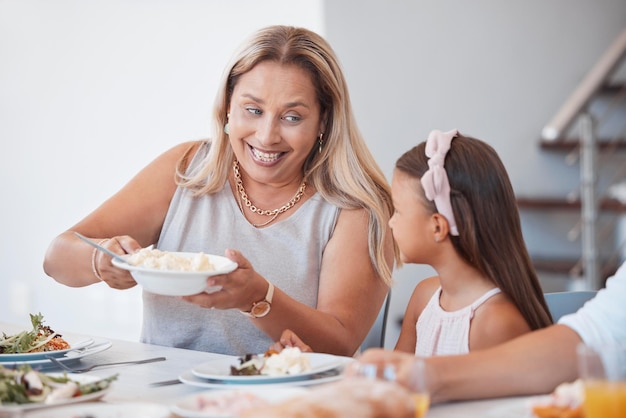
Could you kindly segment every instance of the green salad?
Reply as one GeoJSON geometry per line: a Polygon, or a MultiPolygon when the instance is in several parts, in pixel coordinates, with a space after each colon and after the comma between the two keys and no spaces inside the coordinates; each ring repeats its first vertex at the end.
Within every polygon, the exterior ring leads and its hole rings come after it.
{"type": "Polygon", "coordinates": [[[0,341],[0,354],[11,354],[28,353],[46,351],[52,351],[69,348],[69,344],[63,339],[61,335],[55,332],[48,326],[43,325],[43,315],[39,313],[35,315],[30,314],[32,329],[28,331],[23,331],[17,334],[12,335],[8,335],[3,332],[0,341]]]}
{"type": "Polygon", "coordinates": [[[32,369],[29,365],[21,365],[14,369],[9,369],[0,365],[0,405],[39,403],[53,403],[61,400],[85,395],[101,391],[108,388],[113,381],[117,379],[118,374],[93,382],[83,383],[73,380],[65,373],[57,375],[44,374],[32,369]]]}

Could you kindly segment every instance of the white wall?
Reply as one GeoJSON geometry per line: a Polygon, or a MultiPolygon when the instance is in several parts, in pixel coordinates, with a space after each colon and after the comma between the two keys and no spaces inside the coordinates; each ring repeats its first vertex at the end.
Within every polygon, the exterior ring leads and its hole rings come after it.
{"type": "Polygon", "coordinates": [[[107,0],[93,1],[71,0],[0,0],[0,136],[3,148],[0,158],[0,194],[2,198],[0,222],[0,320],[28,324],[28,313],[42,312],[49,325],[69,331],[132,339],[138,339],[141,319],[141,302],[139,288],[128,291],[115,291],[101,284],[78,289],[62,286],[44,274],[42,268],[43,255],[54,236],[71,226],[116,191],[150,160],[176,143],[208,136],[211,107],[221,72],[237,45],[256,29],[271,24],[287,24],[307,27],[323,34],[322,1],[250,0],[107,0]]]}

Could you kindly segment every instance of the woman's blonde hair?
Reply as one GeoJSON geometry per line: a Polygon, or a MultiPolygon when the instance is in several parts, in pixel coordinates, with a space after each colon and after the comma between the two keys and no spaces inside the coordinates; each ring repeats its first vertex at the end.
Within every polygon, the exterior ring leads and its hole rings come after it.
{"type": "Polygon", "coordinates": [[[324,199],[342,209],[366,209],[369,213],[369,253],[375,271],[387,284],[391,283],[392,267],[386,263],[385,244],[389,238],[388,220],[393,210],[389,185],[384,175],[368,149],[354,119],[347,86],[341,68],[333,50],[321,36],[307,29],[285,26],[270,26],[256,32],[235,55],[224,73],[215,102],[213,118],[213,135],[209,151],[199,170],[188,176],[183,175],[183,166],[179,167],[179,185],[195,190],[196,195],[213,193],[225,186],[234,156],[228,137],[224,132],[231,96],[238,79],[262,61],[271,61],[287,65],[296,65],[308,72],[315,87],[321,110],[321,117],[325,122],[321,152],[316,145],[304,163],[303,174],[307,183],[312,184],[324,199]]]}

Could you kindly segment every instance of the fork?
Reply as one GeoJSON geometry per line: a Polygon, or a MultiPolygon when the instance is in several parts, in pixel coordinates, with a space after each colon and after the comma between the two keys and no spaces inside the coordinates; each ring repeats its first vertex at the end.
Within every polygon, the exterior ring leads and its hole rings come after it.
{"type": "Polygon", "coordinates": [[[90,371],[97,367],[111,366],[115,365],[136,364],[141,364],[162,361],[167,359],[164,357],[158,357],[141,360],[127,361],[120,362],[104,363],[92,365],[84,368],[73,368],[66,365],[62,362],[56,359],[55,357],[50,356],[46,358],[59,367],[63,369],[72,373],[82,373],[90,371]]]}

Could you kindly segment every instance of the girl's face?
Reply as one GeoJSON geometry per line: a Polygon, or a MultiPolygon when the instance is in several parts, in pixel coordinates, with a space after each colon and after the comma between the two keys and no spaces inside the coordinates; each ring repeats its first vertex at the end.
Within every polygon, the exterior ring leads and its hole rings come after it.
{"type": "Polygon", "coordinates": [[[314,146],[322,130],[322,120],[315,88],[309,73],[294,65],[284,65],[270,61],[265,61],[258,64],[251,70],[240,77],[233,91],[229,109],[229,137],[232,148],[242,168],[251,180],[267,184],[280,185],[301,181],[304,162],[314,146]]]}
{"type": "Polygon", "coordinates": [[[433,241],[432,220],[432,213],[424,204],[420,195],[422,188],[420,181],[397,169],[395,169],[392,180],[392,196],[394,208],[394,212],[388,224],[392,230],[393,236],[399,248],[401,258],[404,263],[423,263],[428,264],[429,249],[433,241]]]}

